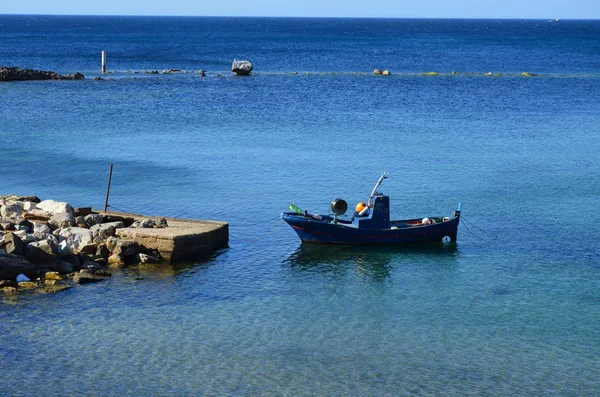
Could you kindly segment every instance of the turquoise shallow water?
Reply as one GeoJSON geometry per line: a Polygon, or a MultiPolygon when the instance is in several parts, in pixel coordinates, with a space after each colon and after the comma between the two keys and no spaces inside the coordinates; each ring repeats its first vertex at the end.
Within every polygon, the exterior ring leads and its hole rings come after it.
{"type": "Polygon", "coordinates": [[[540,21],[422,21],[330,20],[209,19],[215,31],[199,29],[207,20],[157,20],[123,19],[29,21],[2,17],[0,35],[6,42],[0,63],[97,74],[95,22],[115,25],[123,47],[113,47],[109,54],[134,53],[129,59],[112,55],[117,72],[110,81],[1,83],[0,88],[0,158],[3,162],[0,194],[31,194],[68,201],[77,206],[102,207],[109,163],[115,163],[111,199],[113,209],[150,214],[230,221],[231,246],[199,264],[126,269],[105,283],[74,288],[53,296],[22,296],[0,302],[0,367],[3,389],[10,395],[121,395],[126,394],[171,395],[595,395],[600,387],[599,227],[595,221],[600,192],[599,127],[598,23],[567,21],[554,32],[540,21]],[[351,204],[364,199],[383,170],[391,176],[380,189],[391,196],[393,218],[449,214],[462,201],[464,219],[456,245],[401,248],[360,248],[304,246],[278,216],[290,202],[312,211],[326,211],[331,197],[343,197],[351,204]],[[238,79],[225,73],[233,48],[245,48],[247,58],[260,60],[256,76],[238,79]],[[126,71],[187,66],[211,72],[204,78],[190,74],[147,76],[126,71]],[[503,77],[470,75],[421,77],[418,73],[435,64],[442,71],[499,71],[503,77]],[[54,58],[40,49],[43,35],[64,37],[66,55],[54,58]],[[395,74],[389,78],[375,78],[367,73],[380,63],[381,52],[395,74]],[[300,71],[337,71],[336,75],[283,74],[296,68],[300,71]],[[147,58],[146,46],[163,49],[165,59],[147,58]],[[250,25],[257,31],[246,44],[235,41],[250,25]],[[213,54],[194,47],[218,37],[213,54]],[[533,79],[516,76],[522,70],[541,74],[533,79]],[[398,48],[419,49],[418,55],[404,56],[398,48]]]}

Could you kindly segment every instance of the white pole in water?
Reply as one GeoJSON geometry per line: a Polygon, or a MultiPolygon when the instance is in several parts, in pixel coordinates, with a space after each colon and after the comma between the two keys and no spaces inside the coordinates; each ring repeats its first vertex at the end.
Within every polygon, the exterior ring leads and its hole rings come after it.
{"type": "Polygon", "coordinates": [[[101,65],[101,73],[105,74],[106,72],[106,51],[102,51],[101,54],[102,58],[101,65]]]}

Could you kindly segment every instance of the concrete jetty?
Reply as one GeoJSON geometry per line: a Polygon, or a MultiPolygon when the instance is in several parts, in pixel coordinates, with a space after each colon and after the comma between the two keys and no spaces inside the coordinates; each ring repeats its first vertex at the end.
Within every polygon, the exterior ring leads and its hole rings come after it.
{"type": "MultiPolygon", "coordinates": [[[[134,228],[128,227],[116,229],[115,233],[118,238],[132,240],[149,249],[158,250],[163,258],[168,261],[183,261],[209,255],[216,250],[227,246],[229,238],[229,224],[224,222],[188,219],[166,218],[169,227],[163,228],[134,228]]],[[[126,226],[130,226],[134,220],[148,220],[158,218],[135,214],[96,211],[102,216],[116,219],[123,218],[126,226]]]]}

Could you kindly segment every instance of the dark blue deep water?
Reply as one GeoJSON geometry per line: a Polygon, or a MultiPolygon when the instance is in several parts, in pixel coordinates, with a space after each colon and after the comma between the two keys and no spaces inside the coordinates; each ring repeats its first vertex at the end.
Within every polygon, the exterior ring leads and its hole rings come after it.
{"type": "Polygon", "coordinates": [[[230,221],[230,247],[197,264],[124,269],[102,284],[79,287],[51,296],[0,297],[0,388],[5,395],[184,395],[277,396],[527,395],[596,396],[600,388],[600,103],[600,21],[330,19],[0,16],[0,65],[86,74],[86,80],[0,83],[0,194],[34,194],[83,206],[103,207],[109,163],[115,165],[111,195],[111,208],[127,212],[230,221]],[[326,212],[330,198],[343,197],[352,205],[364,199],[383,170],[390,175],[380,190],[392,197],[392,218],[447,215],[462,201],[464,218],[456,245],[397,248],[306,247],[278,217],[290,202],[311,211],[326,212]],[[227,72],[233,58],[252,60],[256,73],[244,79],[227,72]],[[100,82],[100,50],[107,50],[109,74],[100,82]],[[147,75],[143,70],[180,69],[189,73],[147,75]],[[373,77],[373,68],[390,69],[391,77],[373,77]]]}

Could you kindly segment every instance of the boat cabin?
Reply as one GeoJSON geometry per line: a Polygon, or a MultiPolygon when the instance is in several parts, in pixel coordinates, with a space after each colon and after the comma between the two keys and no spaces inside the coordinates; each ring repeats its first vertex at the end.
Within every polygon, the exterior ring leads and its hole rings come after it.
{"type": "Polygon", "coordinates": [[[362,229],[386,229],[390,228],[390,209],[389,196],[379,194],[375,196],[371,196],[371,202],[369,206],[369,210],[367,214],[363,216],[355,214],[352,220],[352,226],[362,229]]]}

